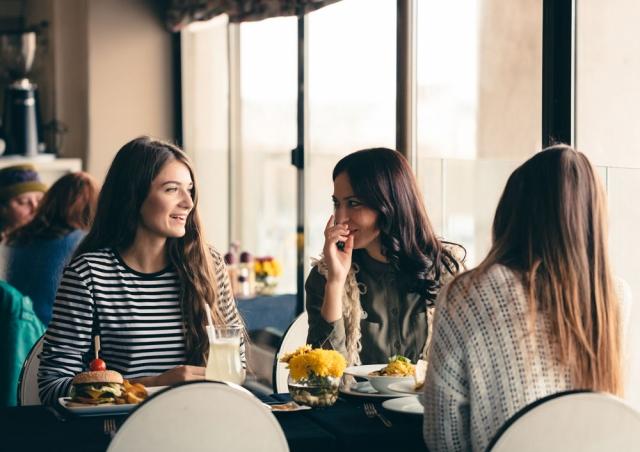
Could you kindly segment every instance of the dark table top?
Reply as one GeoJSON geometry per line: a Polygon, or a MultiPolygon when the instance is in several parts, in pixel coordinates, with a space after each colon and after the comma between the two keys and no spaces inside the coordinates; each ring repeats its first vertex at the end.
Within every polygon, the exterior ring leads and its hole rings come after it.
{"type": "MultiPolygon", "coordinates": [[[[392,427],[385,427],[379,419],[365,417],[362,399],[339,399],[334,406],[303,411],[274,413],[276,418],[282,427],[292,452],[305,452],[376,451],[380,450],[409,452],[425,449],[422,437],[422,417],[386,411],[375,401],[376,408],[393,423],[392,427]]],[[[18,451],[105,451],[111,438],[103,432],[105,417],[94,417],[62,416],[59,411],[49,407],[31,406],[23,407],[0,408],[0,450],[9,452],[18,451]]],[[[259,397],[268,402],[290,400],[288,394],[278,394],[271,397],[259,397]]],[[[112,416],[119,426],[126,420],[126,416],[112,416]]]]}

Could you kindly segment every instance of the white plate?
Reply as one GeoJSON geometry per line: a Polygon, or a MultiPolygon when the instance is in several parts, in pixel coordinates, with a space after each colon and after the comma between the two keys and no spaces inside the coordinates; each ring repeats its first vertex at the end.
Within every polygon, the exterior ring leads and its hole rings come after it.
{"type": "Polygon", "coordinates": [[[419,394],[422,390],[415,390],[415,381],[403,381],[405,382],[400,382],[389,384],[388,389],[395,392],[410,394],[415,395],[419,394]]]}
{"type": "Polygon", "coordinates": [[[384,394],[380,393],[374,389],[368,381],[363,381],[361,382],[357,382],[356,384],[349,388],[341,386],[339,390],[342,394],[353,396],[371,398],[377,398],[386,399],[398,397],[404,397],[399,394],[384,394]]]}
{"type": "Polygon", "coordinates": [[[280,413],[281,412],[291,412],[308,410],[312,407],[298,404],[294,400],[289,402],[269,403],[264,403],[264,405],[268,407],[271,411],[280,413]]]}
{"type": "Polygon", "coordinates": [[[355,376],[363,378],[368,378],[369,373],[379,370],[386,366],[388,364],[371,364],[369,365],[353,366],[345,368],[344,374],[349,375],[355,376]]]}
{"type": "Polygon", "coordinates": [[[424,411],[423,407],[420,403],[417,397],[413,396],[405,397],[396,398],[384,401],[382,405],[385,409],[401,413],[416,415],[423,415],[424,411]]]}
{"type": "MultiPolygon", "coordinates": [[[[69,404],[71,397],[62,397],[58,399],[58,403],[66,410],[79,416],[93,416],[108,415],[125,414],[131,412],[139,404],[105,405],[70,406],[69,404]]],[[[147,387],[146,389],[150,397],[168,386],[159,386],[157,387],[147,387]]]]}

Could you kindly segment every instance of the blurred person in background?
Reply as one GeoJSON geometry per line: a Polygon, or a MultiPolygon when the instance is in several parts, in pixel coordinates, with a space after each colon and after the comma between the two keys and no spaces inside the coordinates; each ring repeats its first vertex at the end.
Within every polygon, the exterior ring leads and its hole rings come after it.
{"type": "Polygon", "coordinates": [[[41,182],[38,174],[32,164],[21,164],[0,169],[0,241],[3,241],[10,232],[19,227],[29,222],[33,217],[37,207],[43,196],[46,191],[46,186],[41,182]]]}
{"type": "Polygon", "coordinates": [[[8,234],[0,250],[2,278],[32,300],[36,313],[45,326],[49,323],[56,292],[64,267],[69,261],[77,246],[91,226],[95,213],[99,190],[99,185],[93,177],[83,171],[65,175],[55,182],[43,197],[33,218],[30,222],[8,234]]]}

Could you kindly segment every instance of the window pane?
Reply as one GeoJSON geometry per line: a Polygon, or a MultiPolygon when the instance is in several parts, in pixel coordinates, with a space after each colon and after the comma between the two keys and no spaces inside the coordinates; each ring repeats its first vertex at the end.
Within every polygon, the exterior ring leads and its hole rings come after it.
{"type": "Polygon", "coordinates": [[[242,248],[259,256],[270,255],[276,257],[283,264],[283,275],[278,287],[279,292],[296,292],[296,171],[290,162],[290,152],[296,145],[297,53],[297,18],[279,18],[250,23],[244,23],[240,26],[241,84],[241,150],[231,150],[237,158],[236,164],[232,171],[233,206],[235,223],[233,239],[239,240],[242,248]]]}
{"type": "MultiPolygon", "coordinates": [[[[576,68],[575,91],[575,125],[576,147],[598,164],[606,176],[609,205],[609,235],[610,255],[616,277],[625,279],[636,299],[640,293],[640,262],[630,250],[636,247],[640,205],[629,200],[640,190],[640,155],[636,149],[640,140],[640,129],[637,124],[640,113],[640,88],[637,82],[640,71],[640,43],[637,38],[637,24],[640,19],[640,4],[633,0],[619,0],[615,2],[576,2],[576,68]]],[[[640,408],[640,388],[637,384],[640,379],[640,332],[637,328],[629,327],[625,336],[627,373],[626,397],[636,408],[640,408]]],[[[640,305],[632,302],[628,325],[640,323],[640,305]]]]}
{"type": "Polygon", "coordinates": [[[227,48],[227,16],[221,16],[207,23],[194,23],[181,32],[183,118],[184,129],[183,133],[185,150],[193,160],[200,191],[199,210],[208,242],[224,253],[229,242],[229,219],[228,130],[228,85],[227,48]]]}
{"type": "Polygon", "coordinates": [[[522,2],[505,2],[497,0],[457,0],[446,2],[434,0],[421,0],[418,4],[417,32],[418,94],[417,102],[418,150],[418,178],[426,200],[429,215],[439,234],[450,240],[463,244],[469,252],[469,265],[477,264],[484,256],[490,244],[490,227],[497,202],[510,171],[520,162],[540,148],[541,124],[541,79],[542,7],[541,0],[522,2]]]}
{"type": "Polygon", "coordinates": [[[396,0],[345,0],[321,9],[309,15],[309,57],[309,133],[310,145],[309,160],[305,169],[306,185],[307,253],[315,257],[322,251],[324,227],[332,211],[331,197],[333,190],[331,175],[333,167],[340,158],[354,151],[369,147],[395,147],[396,0]]]}

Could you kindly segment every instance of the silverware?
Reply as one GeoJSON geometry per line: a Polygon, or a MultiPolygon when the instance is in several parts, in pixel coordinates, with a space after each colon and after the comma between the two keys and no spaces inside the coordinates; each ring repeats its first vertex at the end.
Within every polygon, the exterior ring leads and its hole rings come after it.
{"type": "Polygon", "coordinates": [[[47,406],[47,410],[52,413],[57,420],[61,422],[66,422],[66,418],[61,415],[56,409],[51,406],[47,406]]]}
{"type": "Polygon", "coordinates": [[[374,403],[366,402],[368,403],[364,403],[364,409],[365,413],[368,418],[378,417],[378,419],[382,422],[385,427],[391,427],[392,423],[386,418],[379,413],[373,404],[374,403]]]}
{"type": "Polygon", "coordinates": [[[108,435],[112,439],[115,435],[117,428],[116,424],[115,419],[111,418],[106,418],[104,421],[104,425],[103,430],[105,435],[108,435]]]}

